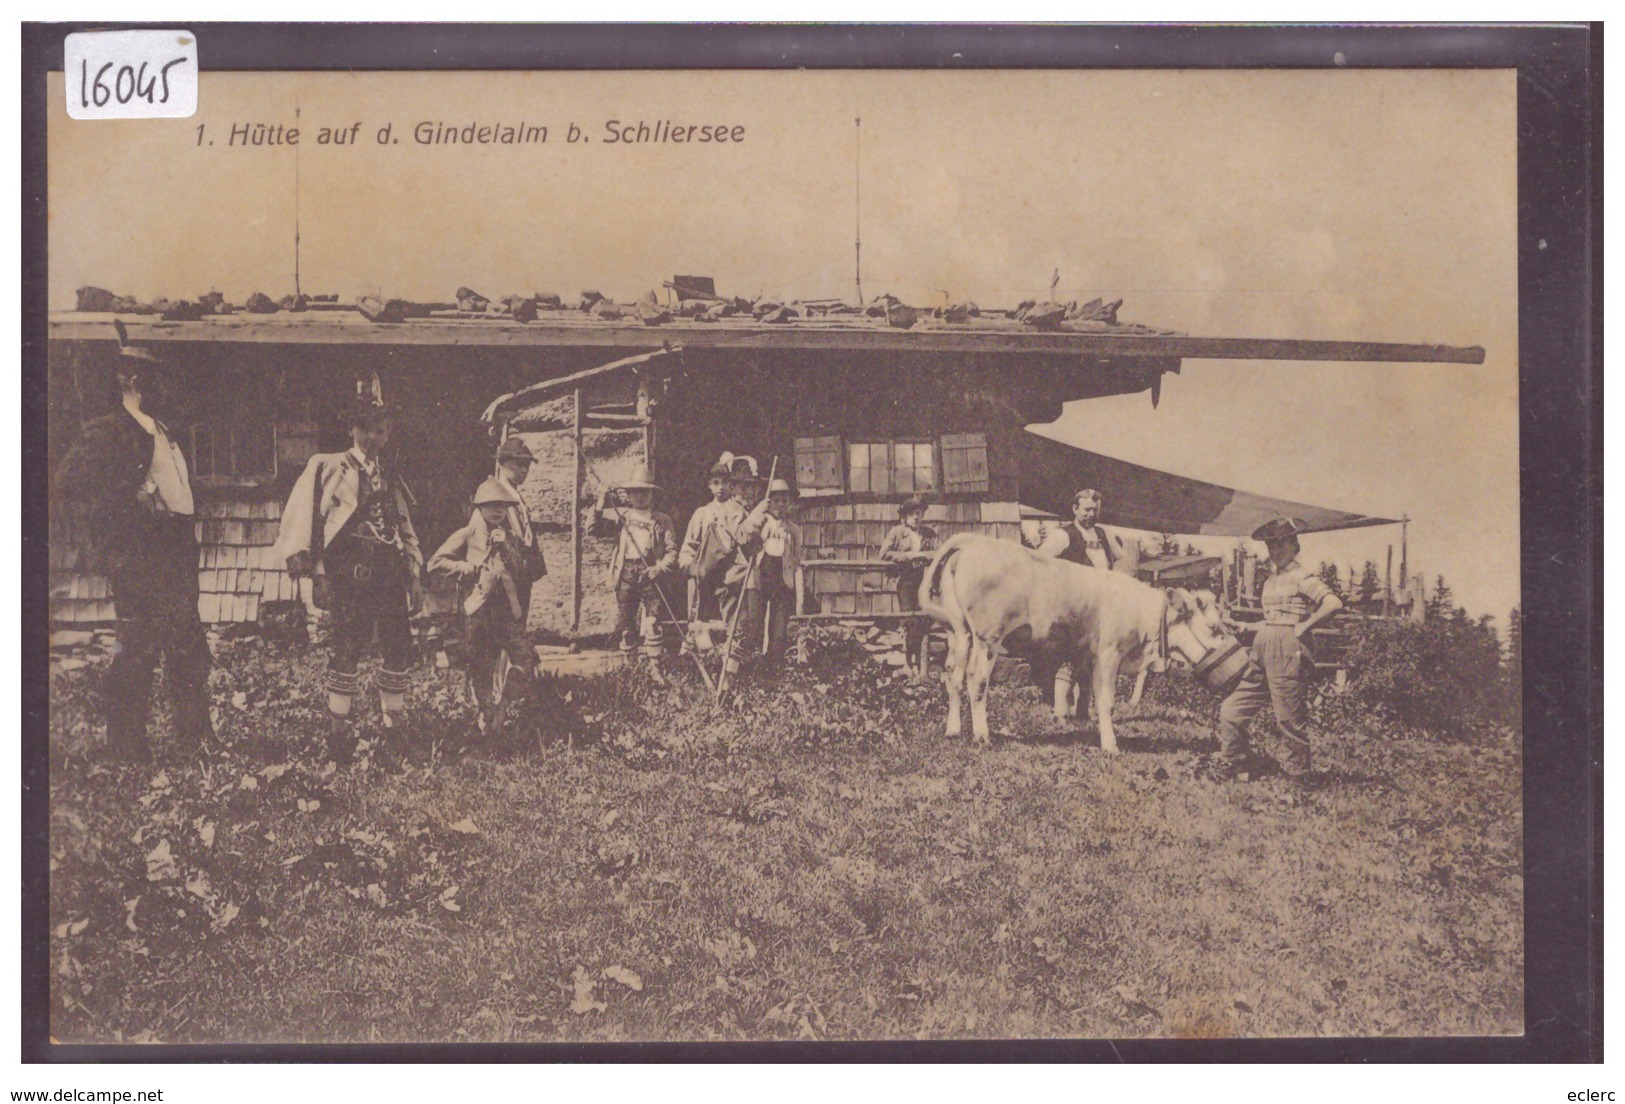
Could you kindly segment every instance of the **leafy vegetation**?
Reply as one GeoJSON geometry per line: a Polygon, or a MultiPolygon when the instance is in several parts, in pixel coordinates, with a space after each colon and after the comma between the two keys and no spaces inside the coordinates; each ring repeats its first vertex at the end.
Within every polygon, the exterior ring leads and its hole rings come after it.
{"type": "Polygon", "coordinates": [[[1335,565],[1322,561],[1316,574],[1318,578],[1327,585],[1330,590],[1341,599],[1347,599],[1347,590],[1335,565]]]}
{"type": "Polygon", "coordinates": [[[1363,711],[1371,722],[1394,721],[1402,727],[1448,737],[1461,737],[1512,723],[1516,696],[1493,629],[1473,622],[1432,621],[1421,624],[1374,621],[1358,626],[1347,658],[1354,672],[1347,704],[1363,711]]]}
{"type": "MultiPolygon", "coordinates": [[[[1515,608],[1508,617],[1508,643],[1504,646],[1489,616],[1474,619],[1455,602],[1452,589],[1442,575],[1436,578],[1421,622],[1343,618],[1338,625],[1353,635],[1346,658],[1352,675],[1348,693],[1334,701],[1326,719],[1333,723],[1352,725],[1372,735],[1390,734],[1398,729],[1447,738],[1466,738],[1483,731],[1518,725],[1521,711],[1521,612],[1515,608]]],[[[1356,589],[1355,603],[1377,604],[1357,596],[1372,582],[1381,590],[1374,562],[1367,561],[1364,577],[1356,589]]],[[[1336,591],[1337,570],[1323,562],[1319,574],[1336,591]]]]}
{"type": "MultiPolygon", "coordinates": [[[[1103,757],[1087,729],[1056,723],[1005,663],[994,679],[992,748],[943,737],[944,693],[873,661],[860,641],[833,631],[807,635],[780,686],[745,685],[737,709],[719,715],[687,672],[661,691],[635,673],[549,685],[527,718],[532,734],[503,749],[470,748],[474,711],[457,674],[423,669],[412,692],[412,743],[369,747],[359,766],[331,771],[322,759],[319,652],[249,640],[222,642],[215,686],[221,744],[199,759],[171,745],[160,716],[161,762],[141,769],[107,762],[93,705],[99,666],[55,676],[51,724],[52,1034],[63,1041],[373,1041],[1499,1034],[1522,1030],[1522,858],[1519,742],[1511,728],[1480,727],[1472,739],[1441,740],[1397,716],[1378,737],[1323,710],[1315,752],[1332,785],[1305,796],[1274,776],[1249,784],[1217,783],[1207,772],[1216,703],[1178,674],[1153,679],[1141,706],[1119,712],[1124,755],[1103,757]]],[[[1416,693],[1424,658],[1410,643],[1381,638],[1386,694],[1416,693]]]]}

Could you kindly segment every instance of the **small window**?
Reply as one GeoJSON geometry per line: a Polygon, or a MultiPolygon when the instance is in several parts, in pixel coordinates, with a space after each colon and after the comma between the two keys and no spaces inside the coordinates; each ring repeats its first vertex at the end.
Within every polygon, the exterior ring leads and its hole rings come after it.
{"type": "Polygon", "coordinates": [[[292,479],[302,471],[310,457],[318,451],[318,426],[313,422],[292,421],[278,423],[275,434],[275,470],[279,475],[292,479]]]}
{"type": "Polygon", "coordinates": [[[193,475],[202,478],[212,477],[216,471],[215,452],[217,432],[214,427],[206,425],[198,425],[191,430],[191,470],[193,475]]]}
{"type": "Polygon", "coordinates": [[[889,442],[853,442],[848,444],[849,487],[852,492],[885,494],[892,491],[892,468],[889,442]]]}
{"type": "Polygon", "coordinates": [[[276,453],[275,432],[271,427],[258,427],[253,430],[238,429],[233,431],[233,475],[274,475],[276,468],[275,457],[276,453]]]}
{"type": "Polygon", "coordinates": [[[268,424],[226,425],[205,423],[192,428],[192,472],[199,479],[227,481],[275,476],[276,468],[276,440],[274,427],[268,424]]]}
{"type": "Polygon", "coordinates": [[[927,441],[880,441],[876,442],[852,442],[848,444],[849,488],[853,493],[896,494],[911,494],[936,490],[937,486],[935,445],[927,441]]]}
{"type": "Polygon", "coordinates": [[[941,441],[943,458],[944,490],[949,493],[964,493],[985,492],[990,490],[986,438],[982,433],[943,435],[941,441]]]}
{"type": "Polygon", "coordinates": [[[936,480],[934,446],[929,442],[896,442],[893,446],[895,481],[895,489],[898,493],[913,494],[936,490],[936,480]]]}
{"type": "Polygon", "coordinates": [[[849,488],[855,492],[882,492],[890,488],[890,467],[885,445],[865,442],[848,444],[849,488]]]}

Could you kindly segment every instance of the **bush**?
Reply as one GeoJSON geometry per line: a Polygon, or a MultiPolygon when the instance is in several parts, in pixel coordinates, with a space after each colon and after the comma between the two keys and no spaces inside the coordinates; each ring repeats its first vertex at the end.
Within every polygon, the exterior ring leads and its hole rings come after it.
{"type": "Polygon", "coordinates": [[[1461,736],[1488,725],[1512,724],[1516,715],[1505,691],[1500,646],[1492,629],[1469,621],[1439,620],[1418,624],[1372,620],[1357,625],[1347,659],[1351,677],[1346,699],[1375,720],[1392,720],[1410,728],[1448,736],[1461,736]]]}

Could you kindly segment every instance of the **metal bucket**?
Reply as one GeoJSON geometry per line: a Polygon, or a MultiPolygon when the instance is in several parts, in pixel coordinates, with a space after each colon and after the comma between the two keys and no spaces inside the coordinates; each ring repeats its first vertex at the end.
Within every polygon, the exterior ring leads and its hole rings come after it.
{"type": "Polygon", "coordinates": [[[1225,644],[1209,650],[1193,668],[1193,676],[1209,690],[1220,696],[1228,696],[1234,689],[1252,662],[1249,652],[1241,642],[1232,639],[1225,644]]]}

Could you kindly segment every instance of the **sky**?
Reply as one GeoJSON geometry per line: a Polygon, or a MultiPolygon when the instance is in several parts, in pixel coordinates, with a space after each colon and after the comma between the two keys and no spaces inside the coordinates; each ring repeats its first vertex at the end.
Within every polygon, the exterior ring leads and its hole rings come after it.
{"type": "MultiPolygon", "coordinates": [[[[923,305],[968,299],[993,307],[1045,295],[1057,270],[1059,298],[1123,298],[1120,319],[1194,334],[1483,345],[1484,366],[1187,360],[1153,411],[1147,395],[1073,403],[1045,433],[1111,456],[1263,494],[1385,516],[1409,515],[1411,571],[1446,575],[1462,605],[1501,618],[1519,601],[1515,95],[1511,71],[1255,71],[426,74],[205,74],[193,120],[71,122],[57,73],[47,102],[51,307],[68,310],[83,283],[143,298],[291,292],[296,194],[303,290],[445,301],[460,284],[488,294],[597,291],[630,300],[679,273],[710,274],[725,295],[853,296],[855,215],[861,205],[863,290],[923,305]],[[527,146],[419,145],[411,135],[421,123],[547,126],[548,142],[527,146]],[[607,121],[743,126],[741,143],[608,143],[607,121]],[[232,146],[232,126],[300,127],[300,146],[232,146]],[[359,121],[358,144],[316,144],[323,126],[348,134],[359,121]]],[[[1397,527],[1306,536],[1303,560],[1382,564],[1397,527]]]]}

